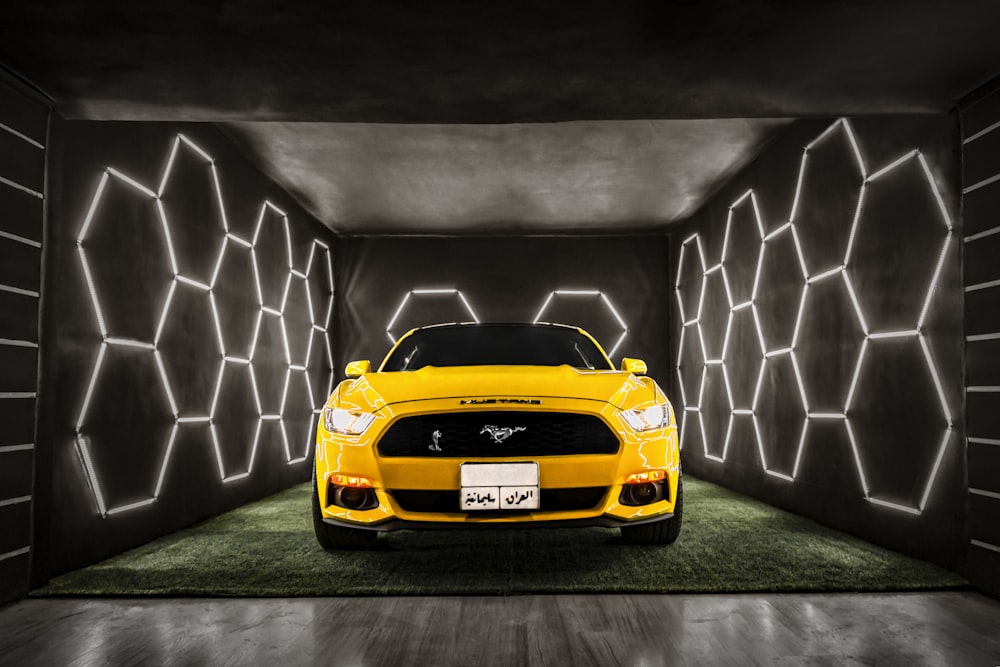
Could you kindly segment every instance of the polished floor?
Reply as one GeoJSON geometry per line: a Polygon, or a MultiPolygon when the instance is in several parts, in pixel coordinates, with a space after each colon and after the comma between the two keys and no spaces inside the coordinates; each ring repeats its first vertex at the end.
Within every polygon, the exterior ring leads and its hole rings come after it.
{"type": "Polygon", "coordinates": [[[494,597],[383,597],[211,599],[122,598],[30,599],[0,609],[0,665],[292,665],[309,664],[350,665],[722,665],[1000,665],[1000,602],[971,592],[860,594],[623,595],[561,595],[494,597]]]}

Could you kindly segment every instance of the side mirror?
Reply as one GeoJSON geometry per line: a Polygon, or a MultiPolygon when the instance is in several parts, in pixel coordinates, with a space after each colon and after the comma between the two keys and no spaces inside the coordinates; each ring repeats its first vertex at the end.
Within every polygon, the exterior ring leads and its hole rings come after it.
{"type": "Polygon", "coordinates": [[[647,366],[644,360],[626,357],[622,359],[621,370],[640,376],[647,374],[647,366]]]}
{"type": "Polygon", "coordinates": [[[345,370],[346,377],[350,379],[354,379],[371,372],[371,365],[369,360],[361,360],[348,363],[345,370]]]}

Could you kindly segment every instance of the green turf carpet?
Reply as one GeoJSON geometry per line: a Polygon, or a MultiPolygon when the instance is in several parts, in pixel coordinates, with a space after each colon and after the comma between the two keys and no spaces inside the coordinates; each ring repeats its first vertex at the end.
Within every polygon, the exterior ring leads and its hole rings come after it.
{"type": "Polygon", "coordinates": [[[263,596],[559,593],[564,592],[713,592],[839,590],[875,591],[966,586],[967,582],[957,574],[867,543],[720,487],[685,476],[685,519],[679,541],[667,547],[639,547],[622,544],[618,530],[601,528],[530,530],[403,531],[381,535],[376,551],[324,553],[313,537],[310,514],[309,484],[303,484],[81,570],[59,576],[32,595],[129,595],[133,594],[263,596]]]}

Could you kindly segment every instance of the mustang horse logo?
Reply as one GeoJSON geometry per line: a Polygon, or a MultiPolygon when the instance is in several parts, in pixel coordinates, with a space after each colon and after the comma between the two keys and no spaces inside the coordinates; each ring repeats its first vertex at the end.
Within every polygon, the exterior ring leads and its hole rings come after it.
{"type": "Polygon", "coordinates": [[[507,439],[515,433],[526,431],[525,427],[518,426],[512,427],[500,427],[493,425],[485,425],[480,432],[480,434],[489,434],[496,444],[501,444],[507,439]]]}

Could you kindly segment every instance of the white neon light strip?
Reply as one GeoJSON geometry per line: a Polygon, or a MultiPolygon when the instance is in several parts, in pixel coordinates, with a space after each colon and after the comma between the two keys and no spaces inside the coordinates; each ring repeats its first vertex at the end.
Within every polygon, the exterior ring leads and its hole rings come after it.
{"type": "Polygon", "coordinates": [[[981,232],[964,237],[963,241],[967,243],[971,242],[992,236],[996,234],[1000,233],[1000,226],[997,226],[982,232],[981,232]]]}
{"type": "Polygon", "coordinates": [[[104,340],[110,345],[135,348],[149,350],[155,350],[155,346],[151,343],[147,343],[130,339],[109,337],[104,340]]]}
{"type": "Polygon", "coordinates": [[[152,199],[158,199],[157,194],[147,187],[118,170],[112,167],[107,167],[107,172],[121,181],[129,185],[152,199]]]}
{"type": "Polygon", "coordinates": [[[967,393],[1000,393],[1000,386],[967,386],[966,389],[967,393]]]}
{"type": "Polygon", "coordinates": [[[265,200],[264,205],[269,208],[282,217],[287,217],[287,213],[278,207],[270,201],[265,200]]]}
{"type": "Polygon", "coordinates": [[[148,506],[155,502],[156,498],[154,497],[121,506],[107,510],[106,515],[109,516],[148,506]]]}
{"type": "MultiPolygon", "coordinates": [[[[106,338],[108,334],[105,322],[98,298],[96,289],[90,268],[83,247],[78,243],[77,248],[92,304],[102,338],[106,338]]],[[[39,296],[36,292],[34,296],[39,296]]]]}
{"type": "Polygon", "coordinates": [[[0,338],[0,346],[24,347],[31,348],[38,348],[38,343],[24,340],[0,338]]]}
{"type": "Polygon", "coordinates": [[[875,340],[905,338],[915,337],[920,335],[920,330],[904,330],[902,331],[891,331],[887,332],[871,333],[867,335],[868,339],[875,340]]]}
{"type": "Polygon", "coordinates": [[[0,507],[10,506],[15,505],[22,504],[32,501],[32,496],[30,495],[23,496],[5,499],[0,501],[0,507]]]}
{"type": "Polygon", "coordinates": [[[165,168],[162,175],[157,195],[162,197],[166,189],[169,180],[180,143],[180,136],[178,135],[173,140],[172,145],[165,168]]]}
{"type": "Polygon", "coordinates": [[[937,454],[931,471],[927,481],[918,507],[921,512],[924,509],[939,471],[944,454],[950,441],[953,429],[950,424],[945,433],[939,446],[937,454]]]}
{"type": "Polygon", "coordinates": [[[231,233],[227,233],[225,237],[226,240],[230,240],[248,249],[252,249],[254,247],[252,243],[241,238],[231,233]]]}
{"type": "Polygon", "coordinates": [[[190,286],[198,289],[202,291],[209,292],[211,289],[210,285],[188,278],[182,275],[177,275],[176,280],[180,282],[190,286]]]}
{"type": "Polygon", "coordinates": [[[995,545],[982,541],[974,539],[970,539],[970,544],[988,550],[1000,553],[1000,546],[995,545]]]}
{"type": "Polygon", "coordinates": [[[205,151],[183,134],[177,134],[178,138],[199,155],[207,162],[211,164],[214,163],[214,159],[205,151]]]}
{"type": "Polygon", "coordinates": [[[825,279],[836,275],[846,269],[846,265],[842,265],[821,273],[807,278],[807,285],[821,281],[825,279]]]}
{"type": "Polygon", "coordinates": [[[171,266],[174,276],[178,276],[179,271],[175,253],[173,246],[165,209],[161,200],[157,197],[156,202],[156,206],[159,216],[171,266]]]}
{"type": "Polygon", "coordinates": [[[788,219],[790,225],[796,218],[804,175],[808,157],[808,151],[804,151],[800,163],[799,172],[794,194],[791,211],[788,219]]]}
{"type": "Polygon", "coordinates": [[[919,154],[919,150],[912,150],[896,159],[867,177],[865,181],[869,183],[881,177],[887,173],[895,169],[907,161],[915,157],[919,154]]]}
{"type": "Polygon", "coordinates": [[[41,243],[37,241],[0,230],[0,237],[35,248],[41,248],[41,243]]]}
{"type": "Polygon", "coordinates": [[[37,148],[44,150],[45,146],[37,141],[3,123],[0,123],[0,129],[9,133],[37,148]]]}
{"type": "Polygon", "coordinates": [[[22,451],[30,451],[34,450],[35,446],[33,443],[29,443],[25,444],[4,446],[0,446],[0,454],[17,452],[22,451]]]}
{"type": "Polygon", "coordinates": [[[98,354],[94,365],[76,425],[75,430],[79,433],[81,429],[89,407],[94,391],[98,375],[102,366],[104,357],[107,349],[107,342],[102,342],[99,348],[98,354]]]}
{"type": "Polygon", "coordinates": [[[7,560],[19,556],[27,554],[30,552],[30,547],[24,547],[18,549],[7,552],[0,555],[0,561],[7,560]]]}
{"type": "Polygon", "coordinates": [[[786,222],[771,232],[766,235],[763,240],[766,242],[771,240],[792,227],[792,222],[786,222]]]}
{"type": "Polygon", "coordinates": [[[967,440],[970,444],[978,444],[987,445],[1000,446],[1000,439],[989,438],[975,437],[968,437],[967,440]]]}
{"type": "Polygon", "coordinates": [[[8,186],[12,188],[26,193],[38,199],[44,199],[44,195],[40,192],[20,184],[12,180],[0,176],[0,183],[8,186]]]}
{"type": "Polygon", "coordinates": [[[867,188],[867,183],[863,182],[860,187],[859,191],[858,200],[856,207],[849,234],[847,246],[844,257],[843,264],[845,270],[850,261],[857,233],[865,199],[867,188]]]}
{"type": "Polygon", "coordinates": [[[12,293],[31,297],[35,298],[39,298],[40,296],[39,292],[6,285],[4,284],[0,284],[0,291],[12,293]]]}
{"type": "Polygon", "coordinates": [[[921,513],[920,509],[884,500],[874,497],[869,497],[869,502],[875,505],[881,506],[903,512],[915,515],[920,515],[921,513]]]}
{"type": "MultiPolygon", "coordinates": [[[[996,174],[996,175],[989,177],[963,189],[963,194],[968,194],[974,191],[994,183],[1000,180],[1000,174],[996,174]]],[[[22,186],[14,186],[18,188],[22,186]]],[[[6,180],[1,178],[0,178],[0,180],[6,180]]],[[[26,189],[22,187],[21,189],[26,189]]]]}
{"type": "Polygon", "coordinates": [[[36,398],[36,392],[28,392],[8,391],[0,392],[0,399],[31,399],[36,398]]]}
{"type": "Polygon", "coordinates": [[[952,233],[949,231],[938,257],[938,259],[924,302],[917,321],[917,329],[921,329],[925,322],[945,260],[947,254],[952,240],[952,233]]]}
{"type": "Polygon", "coordinates": [[[83,226],[80,227],[80,232],[76,237],[76,243],[83,243],[84,238],[87,236],[87,232],[90,228],[90,224],[94,219],[94,215],[97,211],[97,205],[101,200],[101,195],[104,194],[104,189],[108,184],[108,171],[101,172],[101,180],[97,185],[97,189],[94,193],[94,198],[90,200],[90,207],[87,211],[87,216],[83,220],[83,226]]]}
{"type": "Polygon", "coordinates": [[[1000,332],[995,333],[981,334],[966,336],[966,342],[976,342],[992,340],[996,340],[1000,339],[1000,332]]]}
{"type": "Polygon", "coordinates": [[[470,304],[462,292],[458,291],[457,294],[459,298],[475,322],[478,323],[481,322],[473,310],[470,304]]]}
{"type": "Polygon", "coordinates": [[[986,135],[1000,127],[1000,121],[998,121],[989,126],[982,130],[968,137],[963,140],[964,145],[972,142],[986,135]]]}
{"type": "Polygon", "coordinates": [[[965,287],[965,292],[972,292],[995,287],[1000,286],[1000,280],[994,280],[975,284],[965,287]]]}
{"type": "Polygon", "coordinates": [[[179,413],[179,411],[171,389],[169,383],[165,368],[160,354],[158,350],[154,350],[154,357],[159,370],[163,388],[171,408],[171,413],[176,419],[179,413]]]}
{"type": "Polygon", "coordinates": [[[156,327],[156,332],[153,336],[153,348],[160,344],[160,338],[163,334],[163,328],[167,322],[167,315],[170,311],[170,305],[174,298],[174,293],[177,289],[177,280],[175,279],[170,281],[170,289],[167,290],[167,299],[163,306],[163,310],[160,313],[160,320],[156,327]]]}

